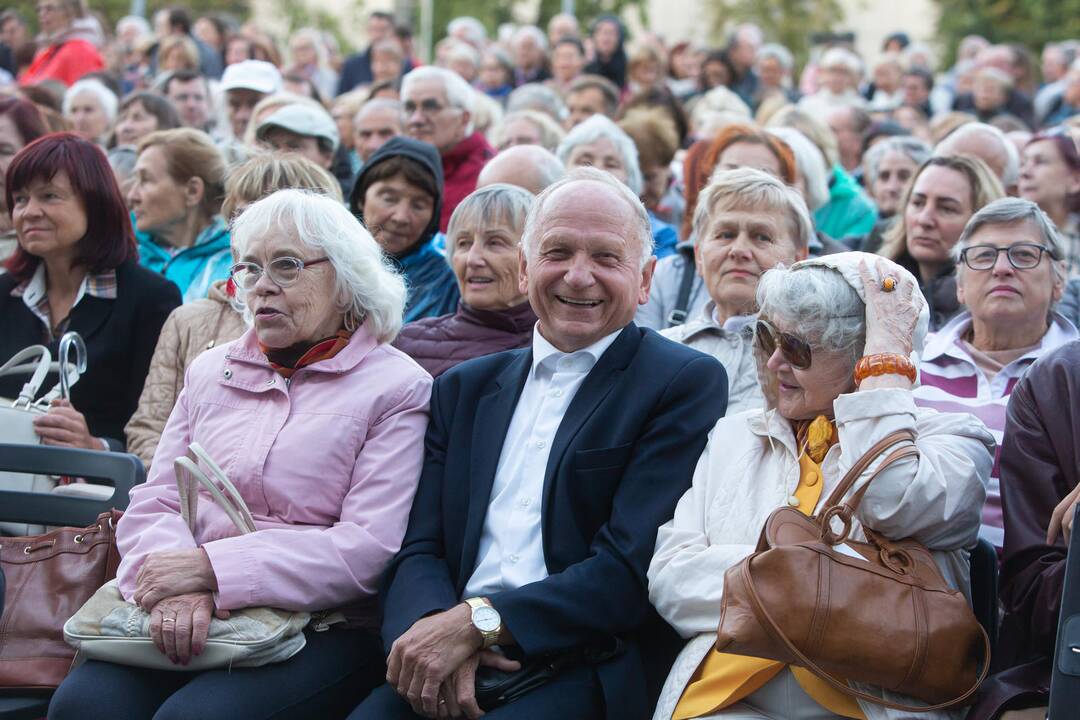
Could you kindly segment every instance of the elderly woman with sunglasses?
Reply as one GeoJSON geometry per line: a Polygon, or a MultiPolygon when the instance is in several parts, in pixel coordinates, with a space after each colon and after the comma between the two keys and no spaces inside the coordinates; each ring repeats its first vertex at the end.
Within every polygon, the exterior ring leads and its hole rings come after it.
{"type": "Polygon", "coordinates": [[[303,190],[281,190],[247,207],[234,225],[232,276],[253,326],[238,339],[200,354],[187,369],[186,381],[160,440],[147,482],[132,491],[131,502],[117,529],[119,587],[124,597],[150,612],[150,632],[159,650],[178,667],[162,672],[90,660],[70,674],[52,700],[49,718],[266,717],[315,718],[341,716],[386,676],[373,606],[382,572],[400,546],[420,471],[432,378],[391,344],[401,325],[406,289],[373,238],[339,201],[303,190]],[[257,668],[185,672],[184,666],[203,649],[211,616],[228,617],[229,611],[258,606],[313,612],[345,607],[352,622],[319,632],[306,629],[306,647],[286,661],[257,668]],[[228,474],[253,514],[257,531],[240,535],[223,510],[204,502],[193,534],[181,517],[172,459],[185,454],[190,443],[198,443],[228,474]]]}
{"type": "MultiPolygon", "coordinates": [[[[969,220],[956,246],[958,299],[968,308],[928,339],[921,366],[921,386],[914,391],[917,405],[943,410],[972,412],[988,426],[1000,447],[1005,427],[1007,405],[1015,383],[1040,356],[1078,336],[1076,327],[1053,309],[1062,295],[1065,273],[1062,242],[1050,218],[1032,201],[1008,197],[986,205],[969,220]]],[[[1000,549],[1003,544],[1003,520],[996,465],[990,478],[980,534],[1000,549]]]]}
{"type": "MultiPolygon", "coordinates": [[[[718,718],[739,720],[781,717],[793,720],[902,717],[883,708],[839,693],[803,669],[768,660],[720,653],[713,649],[724,593],[725,572],[754,552],[764,521],[776,508],[787,505],[809,515],[817,511],[845,474],[873,445],[901,429],[914,433],[918,455],[891,466],[873,481],[854,515],[859,540],[864,526],[889,539],[913,538],[930,548],[949,583],[967,592],[967,549],[976,541],[985,483],[992,461],[993,438],[979,421],[967,413],[948,414],[917,407],[911,391],[928,323],[927,307],[913,276],[897,264],[863,253],[840,253],[767,271],[758,283],[755,337],[759,376],[768,408],[728,415],[718,421],[696,469],[691,488],[680,500],[673,519],[660,528],[648,575],[650,598],[659,613],[688,641],[669,674],[653,719],[718,718]]],[[[860,684],[859,689],[896,700],[895,694],[860,684]]],[[[932,718],[963,717],[960,711],[926,715],[932,718]]],[[[865,474],[848,493],[864,486],[865,474]]]]}

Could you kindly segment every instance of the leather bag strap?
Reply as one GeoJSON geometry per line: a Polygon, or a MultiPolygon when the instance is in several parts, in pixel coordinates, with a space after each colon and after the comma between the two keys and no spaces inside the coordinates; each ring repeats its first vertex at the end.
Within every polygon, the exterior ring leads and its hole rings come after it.
{"type": "Polygon", "coordinates": [[[38,392],[49,371],[52,358],[49,349],[43,345],[34,345],[19,351],[0,367],[0,376],[27,371],[33,367],[33,373],[30,379],[24,384],[14,405],[24,409],[29,408],[38,392]],[[36,356],[36,363],[26,361],[33,361],[36,356]]]}
{"type": "Polygon", "coordinates": [[[989,639],[984,629],[979,626],[984,648],[984,661],[981,673],[971,688],[957,698],[938,704],[923,706],[908,705],[891,701],[854,689],[831,675],[799,650],[783,632],[765,608],[755,586],[750,570],[751,563],[757,552],[741,564],[741,574],[750,596],[757,619],[771,634],[778,641],[807,669],[837,690],[849,696],[889,708],[906,712],[926,712],[948,708],[963,702],[974,694],[986,677],[990,668],[991,650],[989,639]]]}
{"type": "MultiPolygon", "coordinates": [[[[871,447],[848,471],[826,501],[824,507],[828,508],[839,504],[845,495],[872,462],[887,450],[893,446],[906,441],[914,444],[915,434],[909,430],[898,430],[882,439],[871,447]]],[[[884,462],[878,470],[882,469],[888,465],[884,462]]]]}

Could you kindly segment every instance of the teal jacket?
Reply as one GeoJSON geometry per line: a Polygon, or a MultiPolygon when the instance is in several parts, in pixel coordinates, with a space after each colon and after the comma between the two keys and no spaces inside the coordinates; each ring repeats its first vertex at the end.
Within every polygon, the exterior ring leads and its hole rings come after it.
{"type": "Polygon", "coordinates": [[[229,231],[223,219],[216,215],[210,224],[196,238],[192,246],[174,251],[159,244],[147,233],[135,232],[138,242],[141,265],[166,277],[179,287],[185,303],[207,297],[210,285],[218,280],[227,278],[232,262],[229,231]]]}
{"type": "Polygon", "coordinates": [[[863,191],[852,177],[837,164],[833,169],[830,184],[830,200],[813,214],[816,228],[831,237],[842,241],[846,238],[868,234],[873,228],[878,218],[878,213],[875,205],[863,191]]]}

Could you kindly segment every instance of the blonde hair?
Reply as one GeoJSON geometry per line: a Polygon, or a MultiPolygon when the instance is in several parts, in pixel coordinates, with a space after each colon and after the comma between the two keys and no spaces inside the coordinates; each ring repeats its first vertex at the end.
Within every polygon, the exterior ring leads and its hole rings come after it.
{"type": "Polygon", "coordinates": [[[231,224],[237,211],[237,206],[243,204],[249,205],[278,190],[293,188],[308,190],[327,196],[339,202],[344,202],[339,183],[328,171],[304,157],[293,154],[284,155],[261,151],[238,166],[230,173],[225,185],[225,198],[221,212],[231,224]]]}
{"type": "Polygon", "coordinates": [[[206,133],[192,128],[179,128],[170,130],[156,131],[144,137],[138,145],[139,154],[152,147],[159,147],[165,156],[166,170],[173,180],[183,183],[194,177],[201,178],[204,188],[200,208],[206,216],[211,217],[219,213],[223,199],[226,169],[224,156],[206,133]]]}
{"type": "Polygon", "coordinates": [[[830,170],[839,162],[839,155],[836,137],[828,125],[818,118],[799,109],[794,106],[776,112],[769,120],[767,126],[770,128],[789,127],[797,130],[814,144],[823,155],[830,170]]]}
{"type": "Polygon", "coordinates": [[[970,196],[972,215],[992,201],[1005,197],[1003,186],[998,178],[982,160],[971,156],[945,155],[931,157],[922,163],[907,185],[897,212],[898,220],[885,232],[883,242],[878,254],[895,261],[907,252],[906,209],[917,180],[926,169],[932,166],[948,168],[963,175],[967,179],[971,192],[970,196]]]}
{"type": "Polygon", "coordinates": [[[693,234],[695,245],[701,241],[714,217],[720,211],[745,210],[781,212],[785,217],[790,233],[789,240],[797,250],[806,249],[814,237],[814,227],[807,204],[797,190],[770,174],[753,168],[737,168],[715,172],[709,183],[699,194],[693,217],[693,234]]]}
{"type": "Polygon", "coordinates": [[[501,149],[505,138],[506,127],[511,123],[518,120],[526,120],[536,127],[540,135],[540,145],[554,154],[565,135],[565,131],[546,113],[536,110],[524,109],[510,112],[503,116],[502,121],[493,129],[493,143],[495,147],[501,149]]]}
{"type": "Polygon", "coordinates": [[[163,65],[167,57],[172,53],[181,53],[183,62],[181,67],[172,66],[166,69],[171,71],[184,70],[198,71],[201,65],[198,47],[189,37],[176,35],[168,35],[160,40],[157,56],[159,66],[163,65]]]}

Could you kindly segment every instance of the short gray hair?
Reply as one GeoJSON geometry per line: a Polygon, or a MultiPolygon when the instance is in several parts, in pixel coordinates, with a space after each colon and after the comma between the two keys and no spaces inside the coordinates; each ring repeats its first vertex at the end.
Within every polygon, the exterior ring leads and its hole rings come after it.
{"type": "Polygon", "coordinates": [[[567,134],[547,113],[531,109],[523,109],[510,112],[503,116],[500,122],[494,129],[494,143],[496,147],[501,149],[504,139],[506,126],[515,121],[522,120],[529,122],[538,130],[541,140],[540,145],[553,154],[567,134]]]}
{"type": "Polygon", "coordinates": [[[72,105],[76,97],[82,93],[87,92],[95,96],[104,113],[108,119],[110,127],[116,122],[120,99],[99,80],[92,78],[77,80],[65,93],[62,105],[62,112],[65,118],[70,116],[72,105]]]}
{"type": "Polygon", "coordinates": [[[765,59],[775,59],[784,69],[789,71],[793,69],[794,65],[794,58],[791,52],[785,47],[777,43],[770,43],[761,47],[758,52],[756,58],[758,62],[765,59]]]}
{"type": "Polygon", "coordinates": [[[458,204],[449,221],[446,233],[446,243],[447,257],[452,257],[456,250],[456,236],[459,229],[466,227],[487,228],[501,220],[505,222],[517,236],[519,243],[523,232],[526,218],[536,199],[533,194],[521,187],[504,183],[497,183],[476,190],[458,204]]]}
{"type": "Polygon", "coordinates": [[[593,182],[609,186],[627,203],[634,216],[633,220],[640,244],[641,255],[639,267],[644,268],[653,254],[654,245],[650,221],[644,206],[638,197],[625,185],[609,173],[592,167],[578,167],[570,170],[566,176],[544,190],[537,198],[527,216],[522,236],[522,246],[529,261],[535,258],[537,237],[545,217],[545,206],[552,195],[563,187],[572,183],[593,182]]]}
{"type": "Polygon", "coordinates": [[[708,225],[719,210],[740,207],[757,209],[764,208],[781,212],[786,216],[789,228],[794,233],[789,239],[797,249],[806,249],[814,237],[814,226],[806,204],[799,192],[768,173],[752,168],[739,168],[717,171],[699,195],[693,218],[693,235],[695,244],[700,241],[708,225]]]}
{"type": "Polygon", "coordinates": [[[474,17],[466,16],[461,16],[453,19],[448,23],[446,29],[447,35],[452,35],[460,29],[465,37],[466,41],[478,47],[483,45],[487,38],[487,30],[483,23],[474,17]]]}
{"type": "Polygon", "coordinates": [[[598,114],[591,117],[575,126],[560,143],[556,151],[556,156],[566,166],[573,150],[579,146],[594,143],[602,139],[606,139],[612,142],[621,158],[627,173],[626,185],[637,197],[642,193],[643,179],[639,165],[637,148],[633,141],[615,122],[603,115],[598,114]]]}
{"type": "MultiPolygon", "coordinates": [[[[293,231],[302,243],[319,250],[327,256],[336,273],[337,291],[348,299],[340,310],[350,311],[358,318],[370,322],[370,330],[380,343],[391,342],[400,330],[406,298],[405,280],[385,256],[372,236],[342,203],[312,191],[285,189],[274,193],[250,205],[234,222],[231,229],[231,241],[236,255],[242,258],[251,239],[273,232],[293,231]]],[[[250,309],[244,313],[250,325],[250,309]]]]}
{"type": "Polygon", "coordinates": [[[779,138],[789,146],[794,154],[798,173],[805,183],[807,196],[805,200],[811,212],[815,212],[830,201],[829,185],[830,173],[823,154],[813,142],[799,131],[790,127],[772,127],[765,131],[779,138]]]}
{"type": "Polygon", "coordinates": [[[567,113],[565,103],[559,94],[551,88],[540,83],[528,83],[513,90],[507,98],[506,110],[508,114],[526,110],[531,110],[545,113],[554,120],[560,122],[566,117],[567,113]]]}
{"type": "Polygon", "coordinates": [[[1065,269],[1062,262],[1065,258],[1064,247],[1056,226],[1046,213],[1036,203],[1021,198],[1005,197],[989,203],[976,212],[968,221],[952,251],[954,259],[960,265],[959,270],[965,266],[960,262],[962,250],[969,245],[974,235],[981,229],[988,226],[1013,225],[1023,223],[1030,223],[1038,230],[1053,262],[1053,266],[1058,277],[1064,280],[1065,269]]]}
{"type": "Polygon", "coordinates": [[[895,152],[903,155],[913,162],[916,167],[920,166],[931,156],[932,150],[928,144],[917,138],[910,136],[902,136],[884,139],[872,146],[865,155],[863,162],[865,175],[870,187],[877,181],[880,163],[889,152],[895,152]]]}
{"type": "Polygon", "coordinates": [[[992,136],[1005,154],[1005,163],[1001,179],[1002,184],[1006,189],[1017,184],[1019,180],[1020,153],[1018,149],[1005,135],[1002,131],[991,125],[980,122],[975,122],[962,125],[954,130],[938,143],[934,150],[934,155],[959,154],[949,148],[957,141],[972,134],[984,134],[992,136]]]}
{"type": "Polygon", "coordinates": [[[768,318],[782,318],[799,324],[798,334],[813,345],[826,351],[849,352],[852,367],[863,352],[865,341],[865,304],[856,291],[839,271],[819,265],[797,266],[791,268],[777,267],[766,271],[758,281],[757,300],[761,316],[768,318]]]}
{"type": "Polygon", "coordinates": [[[408,95],[411,86],[415,81],[434,80],[440,82],[444,89],[448,104],[466,111],[470,114],[470,121],[465,131],[467,135],[473,132],[473,117],[476,111],[476,104],[473,90],[461,76],[450,70],[435,66],[428,65],[417,68],[409,72],[402,78],[401,91],[400,95],[403,103],[408,95]]]}
{"type": "Polygon", "coordinates": [[[548,39],[545,33],[538,27],[534,25],[525,25],[518,28],[514,33],[511,40],[512,44],[526,37],[530,38],[540,48],[546,52],[548,49],[548,39]]]}

